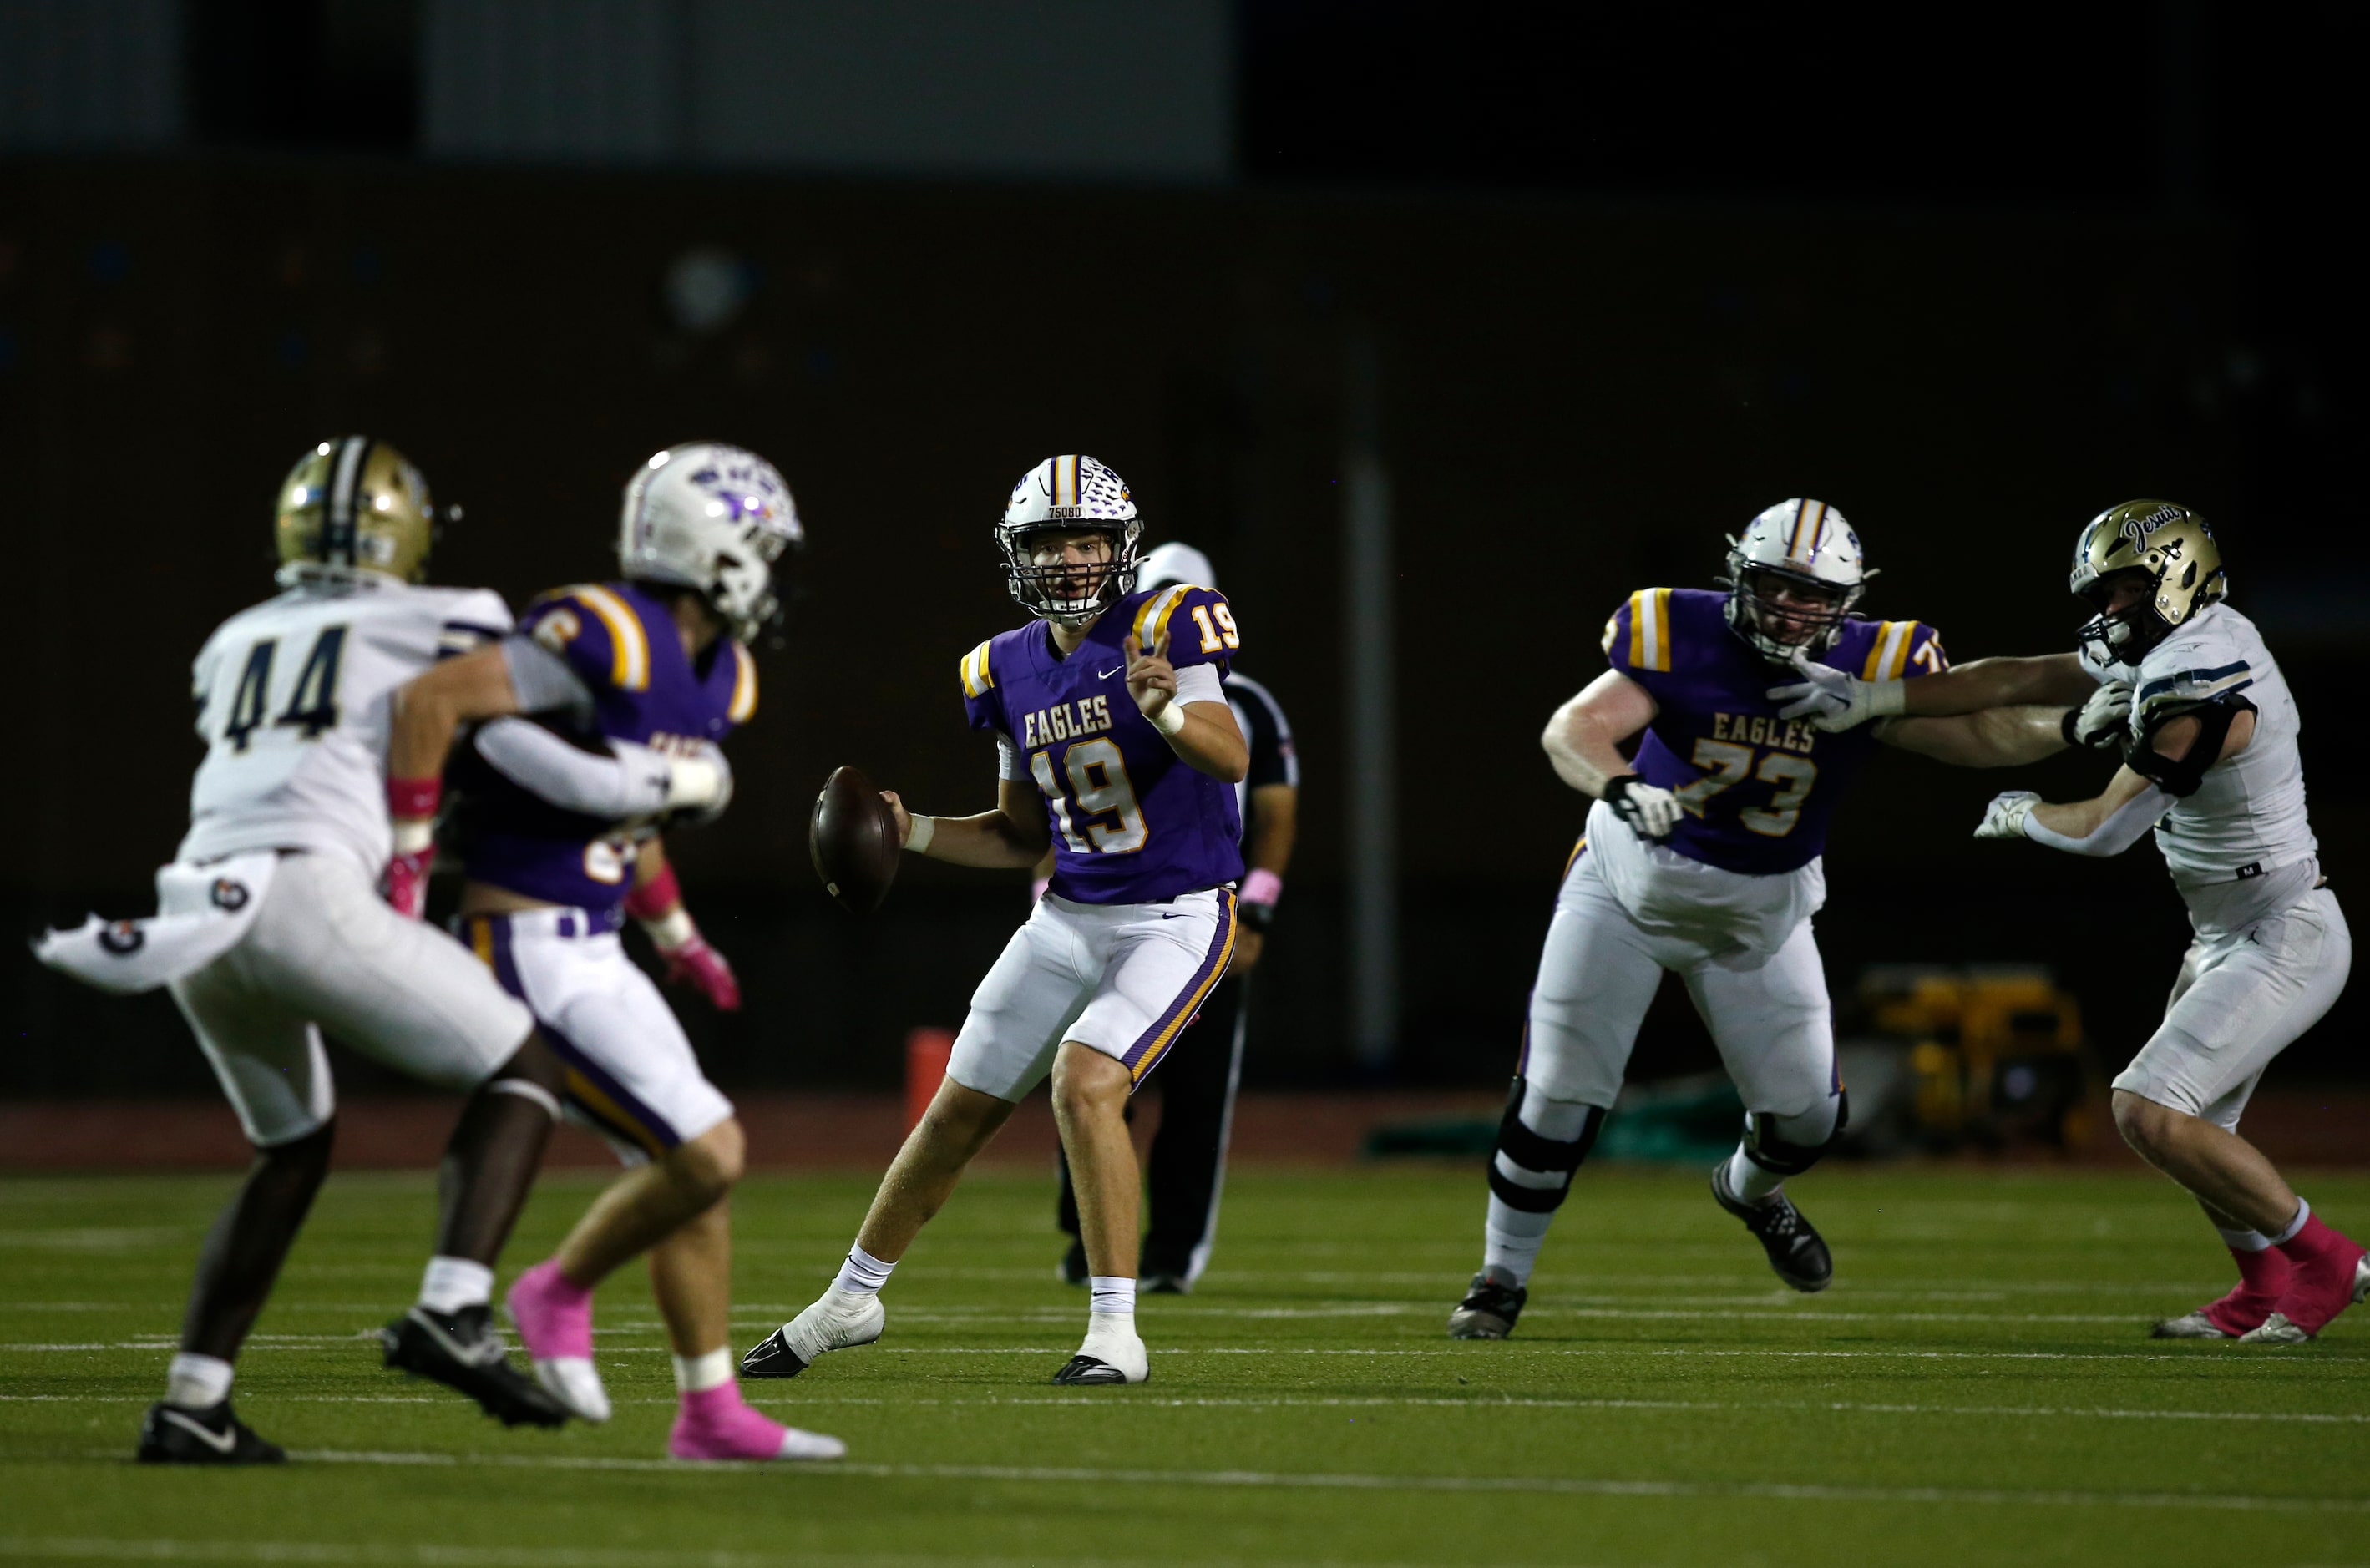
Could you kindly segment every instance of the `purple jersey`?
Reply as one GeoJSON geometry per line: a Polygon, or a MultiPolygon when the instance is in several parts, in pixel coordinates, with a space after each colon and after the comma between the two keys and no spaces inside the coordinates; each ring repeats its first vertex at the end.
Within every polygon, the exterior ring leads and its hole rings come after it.
{"type": "Polygon", "coordinates": [[[1208,664],[1222,677],[1240,641],[1226,599],[1211,589],[1177,585],[1123,598],[1093,624],[1076,652],[1061,658],[1044,624],[1036,622],[983,643],[962,660],[961,676],[970,724],[1007,737],[1045,798],[1056,862],[1050,890],[1065,898],[1096,905],[1157,902],[1235,882],[1241,876],[1238,808],[1234,787],[1183,762],[1136,706],[1125,688],[1123,641],[1132,633],[1149,649],[1166,624],[1170,662],[1179,670],[1208,664]]]}
{"type": "MultiPolygon", "coordinates": [[[[1686,810],[1668,846],[1686,857],[1734,872],[1760,876],[1789,872],[1820,856],[1835,804],[1876,743],[1873,724],[1835,734],[1819,732],[1807,720],[1781,721],[1766,690],[1800,678],[1772,664],[1731,631],[1726,617],[1727,594],[1712,590],[1654,589],[1635,592],[1607,624],[1604,644],[1611,667],[1646,689],[1659,708],[1637,749],[1634,768],[1646,781],[1676,793],[1686,810]]],[[[1948,667],[1937,632],[1919,622],[1874,622],[1853,616],[1818,661],[1871,681],[1934,673],[1948,667]]]]}
{"type": "MultiPolygon", "coordinates": [[[[720,636],[696,663],[685,656],[675,622],[662,601],[631,582],[573,587],[544,595],[523,616],[519,630],[565,659],[592,695],[592,713],[542,715],[561,733],[589,747],[615,738],[665,750],[672,744],[720,739],[754,715],[758,692],[754,658],[737,641],[720,636]]],[[[562,809],[525,791],[466,750],[456,754],[452,778],[463,799],[456,834],[467,876],[537,899],[616,915],[630,886],[637,843],[616,823],[562,809]]]]}

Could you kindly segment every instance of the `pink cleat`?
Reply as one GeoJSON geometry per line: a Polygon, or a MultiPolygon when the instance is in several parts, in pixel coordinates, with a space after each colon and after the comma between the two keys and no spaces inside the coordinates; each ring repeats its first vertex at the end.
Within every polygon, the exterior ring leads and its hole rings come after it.
{"type": "Polygon", "coordinates": [[[2238,1338],[2261,1326],[2285,1292],[2293,1276],[2293,1266],[2285,1253],[2274,1247],[2250,1252],[2233,1248],[2231,1252],[2240,1272],[2240,1282],[2223,1297],[2186,1315],[2157,1324],[2153,1332],[2157,1338],[2238,1338]]]}
{"type": "Polygon", "coordinates": [[[679,1415],[670,1434],[668,1451],[673,1458],[686,1460],[837,1459],[846,1456],[846,1444],[837,1438],[787,1426],[763,1414],[743,1401],[735,1382],[729,1381],[711,1389],[684,1393],[679,1415]]]}
{"type": "Polygon", "coordinates": [[[555,1260],[546,1260],[519,1276],[506,1295],[504,1305],[533,1361],[537,1381],[573,1414],[591,1423],[606,1422],[613,1410],[593,1362],[592,1291],[573,1285],[562,1275],[555,1260]]]}
{"type": "Polygon", "coordinates": [[[2301,1232],[2279,1249],[2287,1254],[2294,1271],[2287,1289],[2262,1325],[2241,1337],[2248,1344],[2298,1344],[2311,1338],[2349,1306],[2370,1295],[2370,1268],[2365,1268],[2365,1250],[2342,1233],[2324,1225],[2318,1216],[2308,1216],[2301,1232]]]}

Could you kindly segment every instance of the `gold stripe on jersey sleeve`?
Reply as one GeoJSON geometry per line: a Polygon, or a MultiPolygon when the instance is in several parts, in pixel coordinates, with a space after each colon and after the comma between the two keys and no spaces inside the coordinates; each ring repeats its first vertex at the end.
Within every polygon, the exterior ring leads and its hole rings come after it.
{"type": "Polygon", "coordinates": [[[612,645],[612,682],[617,689],[629,692],[646,690],[650,674],[648,644],[639,622],[630,607],[605,588],[598,585],[581,585],[570,590],[569,594],[593,612],[608,631],[612,645]]]}
{"type": "Polygon", "coordinates": [[[1905,661],[1905,647],[1910,631],[1914,629],[1915,623],[1899,623],[1887,621],[1879,623],[1871,640],[1869,655],[1864,662],[1862,679],[1871,681],[1896,678],[1905,661]]]}
{"type": "Polygon", "coordinates": [[[1633,592],[1630,601],[1631,622],[1628,662],[1632,669],[1667,672],[1671,667],[1668,611],[1672,589],[1655,589],[1633,592]]]}
{"type": "Polygon", "coordinates": [[[1157,634],[1186,594],[1194,590],[1191,584],[1177,584],[1154,596],[1139,609],[1133,630],[1140,648],[1148,655],[1158,641],[1157,634]]]}
{"type": "Polygon", "coordinates": [[[991,642],[983,642],[962,658],[961,665],[961,674],[967,698],[977,699],[995,685],[989,659],[991,642]]]}
{"type": "Polygon", "coordinates": [[[731,647],[736,661],[736,673],[732,696],[728,711],[728,716],[734,725],[744,724],[753,716],[757,705],[758,687],[756,668],[754,658],[742,644],[733,640],[731,647]]]}

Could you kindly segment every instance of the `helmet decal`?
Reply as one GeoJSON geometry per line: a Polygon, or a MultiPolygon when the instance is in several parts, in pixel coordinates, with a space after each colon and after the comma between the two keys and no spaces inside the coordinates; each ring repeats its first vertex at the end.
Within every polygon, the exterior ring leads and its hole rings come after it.
{"type": "Polygon", "coordinates": [[[1764,509],[1731,541],[1723,583],[1731,589],[1726,607],[1727,620],[1736,635],[1774,663],[1789,664],[1798,653],[1814,657],[1831,646],[1872,573],[1864,567],[1861,541],[1839,509],[1814,498],[1798,497],[1764,509]]]}

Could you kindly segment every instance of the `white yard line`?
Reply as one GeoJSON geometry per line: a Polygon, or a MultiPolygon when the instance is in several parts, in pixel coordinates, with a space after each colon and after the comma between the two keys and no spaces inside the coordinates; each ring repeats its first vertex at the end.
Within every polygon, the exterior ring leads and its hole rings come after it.
{"type": "MultiPolygon", "coordinates": [[[[350,1543],[140,1539],[0,1537],[0,1558],[118,1562],[169,1562],[353,1564],[404,1568],[799,1568],[802,1565],[831,1564],[847,1568],[936,1568],[948,1563],[977,1568],[1022,1568],[1022,1564],[1043,1564],[1050,1568],[1152,1568],[1152,1559],[950,1556],[945,1555],[750,1552],[719,1549],[594,1549],[420,1543],[407,1545],[350,1543]]],[[[1194,1562],[1161,1558],[1160,1568],[1195,1568],[1194,1562]]],[[[1412,1564],[1361,1564],[1359,1568],[1418,1568],[1412,1564]]],[[[1317,1564],[1313,1568],[1346,1568],[1337,1564],[1317,1564]]]]}

